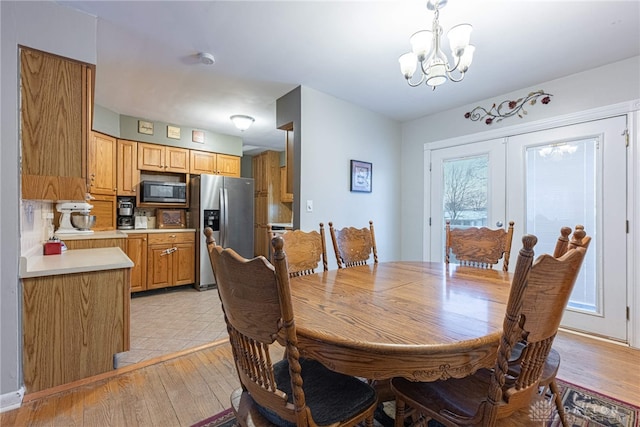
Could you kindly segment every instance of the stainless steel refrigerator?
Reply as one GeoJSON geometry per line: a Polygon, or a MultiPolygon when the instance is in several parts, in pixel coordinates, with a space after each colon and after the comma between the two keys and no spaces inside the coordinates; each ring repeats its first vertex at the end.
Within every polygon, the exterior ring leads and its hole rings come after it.
{"type": "Polygon", "coordinates": [[[191,176],[190,221],[197,230],[196,249],[196,281],[194,285],[196,289],[203,290],[215,287],[215,281],[208,254],[203,230],[207,227],[213,228],[216,243],[226,248],[231,248],[245,258],[252,258],[254,254],[254,180],[247,178],[238,178],[203,174],[199,176],[191,176]]]}

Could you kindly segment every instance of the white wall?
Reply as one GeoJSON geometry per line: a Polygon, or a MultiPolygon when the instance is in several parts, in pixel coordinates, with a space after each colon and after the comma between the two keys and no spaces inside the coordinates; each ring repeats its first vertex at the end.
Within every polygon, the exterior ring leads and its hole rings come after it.
{"type": "Polygon", "coordinates": [[[20,403],[22,382],[21,367],[21,334],[20,311],[21,297],[18,276],[18,263],[20,251],[20,231],[19,154],[19,113],[18,44],[90,63],[96,64],[96,40],[97,22],[95,18],[49,2],[0,1],[1,39],[1,126],[0,175],[1,179],[0,196],[2,207],[0,215],[0,296],[0,410],[5,410],[20,403]]]}
{"type": "Polygon", "coordinates": [[[400,181],[398,171],[400,167],[400,127],[399,123],[310,88],[302,86],[301,103],[301,147],[300,208],[299,217],[301,230],[318,229],[320,221],[324,223],[326,232],[329,268],[337,268],[327,222],[332,221],[337,228],[352,226],[359,228],[368,227],[368,221],[373,219],[380,262],[400,259],[399,225],[402,219],[400,215],[400,181]],[[350,163],[352,159],[373,163],[372,193],[350,193],[350,163]],[[306,212],[306,200],[313,200],[313,213],[306,212]]]}

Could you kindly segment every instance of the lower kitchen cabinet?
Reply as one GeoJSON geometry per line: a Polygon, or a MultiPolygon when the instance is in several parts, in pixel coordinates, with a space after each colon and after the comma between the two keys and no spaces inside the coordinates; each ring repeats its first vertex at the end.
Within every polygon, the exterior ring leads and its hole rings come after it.
{"type": "Polygon", "coordinates": [[[131,292],[137,292],[154,289],[195,283],[195,231],[165,232],[156,232],[146,233],[128,233],[126,248],[126,254],[135,265],[131,270],[131,292]]]}
{"type": "Polygon", "coordinates": [[[135,292],[142,291],[147,289],[147,284],[146,280],[147,274],[147,234],[129,234],[126,243],[126,254],[131,259],[135,266],[131,269],[131,292],[135,292]]]}
{"type": "Polygon", "coordinates": [[[194,283],[195,279],[195,233],[187,232],[178,232],[174,233],[169,232],[165,233],[156,233],[148,235],[147,257],[147,289],[153,289],[194,283]]]}
{"type": "Polygon", "coordinates": [[[129,350],[130,304],[129,283],[129,268],[29,278],[22,279],[23,293],[23,373],[26,390],[31,393],[65,384],[112,370],[116,353],[129,350]]]}

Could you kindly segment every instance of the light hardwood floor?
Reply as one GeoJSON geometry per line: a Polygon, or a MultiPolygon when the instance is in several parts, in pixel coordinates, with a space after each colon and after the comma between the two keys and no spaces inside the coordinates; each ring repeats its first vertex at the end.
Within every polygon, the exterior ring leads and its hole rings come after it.
{"type": "MultiPolygon", "coordinates": [[[[223,341],[216,345],[194,351],[188,351],[177,357],[162,361],[147,361],[137,365],[125,367],[113,372],[110,377],[87,383],[66,391],[34,399],[27,395],[21,408],[3,413],[0,417],[0,426],[177,426],[189,426],[229,407],[229,397],[232,390],[239,385],[228,342],[223,341]]],[[[554,343],[563,358],[558,378],[640,406],[640,351],[613,344],[560,331],[554,343]]]]}

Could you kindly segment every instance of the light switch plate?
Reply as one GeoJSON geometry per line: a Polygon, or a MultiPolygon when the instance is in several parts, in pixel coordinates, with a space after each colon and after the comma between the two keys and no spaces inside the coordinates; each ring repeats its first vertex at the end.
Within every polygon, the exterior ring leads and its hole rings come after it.
{"type": "Polygon", "coordinates": [[[308,212],[312,212],[313,210],[313,201],[311,200],[307,200],[306,203],[306,211],[308,212]]]}

